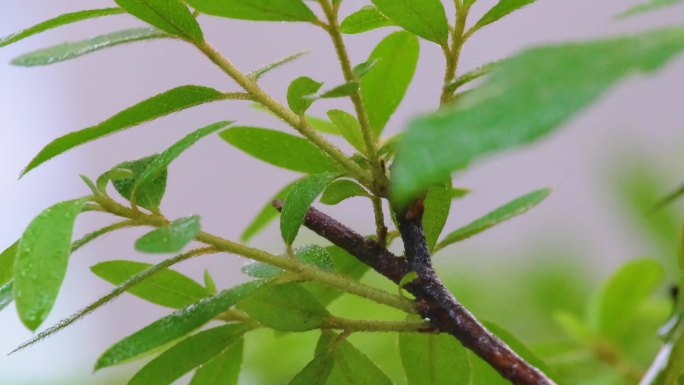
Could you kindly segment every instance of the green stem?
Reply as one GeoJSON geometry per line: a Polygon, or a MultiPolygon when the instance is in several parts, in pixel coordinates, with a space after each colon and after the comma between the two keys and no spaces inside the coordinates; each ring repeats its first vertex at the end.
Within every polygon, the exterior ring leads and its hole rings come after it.
{"type": "Polygon", "coordinates": [[[325,319],[321,329],[331,329],[344,330],[348,332],[415,332],[430,329],[431,325],[427,322],[423,321],[388,321],[366,320],[354,320],[330,316],[325,319]]]}
{"type": "Polygon", "coordinates": [[[108,233],[124,228],[138,226],[137,222],[133,220],[124,220],[126,221],[119,222],[100,229],[87,234],[80,239],[73,242],[71,248],[71,253],[73,253],[88,243],[108,233]]]}
{"type": "Polygon", "coordinates": [[[459,61],[463,46],[467,38],[464,32],[468,14],[468,10],[460,5],[460,1],[456,1],[457,14],[456,17],[456,24],[452,32],[450,47],[446,45],[442,46],[446,60],[446,69],[444,79],[444,86],[440,100],[440,105],[445,105],[453,102],[456,98],[455,94],[449,91],[446,86],[455,79],[458,72],[459,61]]]}

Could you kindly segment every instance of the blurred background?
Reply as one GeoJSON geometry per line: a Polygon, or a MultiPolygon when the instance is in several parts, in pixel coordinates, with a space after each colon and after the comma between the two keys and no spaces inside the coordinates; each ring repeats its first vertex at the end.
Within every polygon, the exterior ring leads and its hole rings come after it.
{"type": "MultiPolygon", "coordinates": [[[[450,231],[523,194],[547,186],[555,189],[550,198],[527,215],[445,250],[436,262],[440,273],[458,297],[478,315],[510,330],[550,363],[562,370],[582,367],[587,379],[579,383],[632,383],[615,374],[608,365],[587,366],[582,364],[591,353],[569,349],[566,335],[554,320],[559,311],[582,316],[590,299],[607,275],[624,262],[637,257],[653,257],[663,262],[673,279],[679,227],[684,217],[681,203],[652,217],[643,215],[650,205],[684,180],[684,138],[681,103],[684,92],[684,59],[677,60],[653,76],[630,78],[542,143],[477,164],[454,179],[456,186],[472,189],[474,193],[455,203],[445,231],[450,231]]],[[[238,88],[192,47],[173,41],[150,41],[118,47],[48,67],[20,68],[7,64],[19,54],[61,42],[80,39],[142,24],[129,16],[121,15],[92,20],[61,28],[0,50],[0,121],[4,138],[0,141],[0,248],[11,244],[35,215],[51,204],[88,193],[78,174],[94,177],[118,163],[163,150],[190,131],[219,120],[237,120],[240,124],[286,129],[280,122],[250,107],[249,103],[231,101],[203,106],[140,126],[60,156],[18,181],[17,174],[42,147],[57,136],[92,125],[145,98],[183,84],[202,84],[225,90],[238,88]]],[[[8,357],[4,355],[31,336],[10,306],[0,314],[0,385],[122,384],[141,362],[92,374],[93,361],[108,346],[170,311],[127,295],[45,342],[8,357]]],[[[249,158],[214,136],[193,147],[171,166],[168,192],[161,208],[170,218],[199,213],[204,228],[234,240],[273,194],[297,175],[249,158]]],[[[624,20],[613,17],[636,2],[624,0],[541,0],[477,34],[463,51],[463,71],[538,44],[602,37],[680,23],[684,18],[684,5],[624,20]]],[[[341,79],[331,44],[322,32],[309,24],[252,23],[201,16],[207,38],[245,72],[307,48],[311,53],[265,77],[261,85],[282,100],[291,80],[303,74],[336,85],[341,79]]],[[[154,264],[156,257],[135,252],[132,243],[145,229],[114,233],[74,254],[63,289],[47,324],[53,324],[106,293],[112,287],[92,274],[88,268],[102,260],[133,259],[154,264]]],[[[256,332],[248,338],[243,384],[283,384],[310,359],[316,336],[276,336],[270,332],[256,332]]],[[[388,126],[388,135],[399,132],[411,116],[436,108],[444,65],[439,47],[423,42],[419,67],[407,96],[388,126]]],[[[6,35],[67,11],[113,6],[113,1],[3,0],[0,4],[0,35],[6,35]]],[[[643,319],[642,335],[625,342],[630,361],[645,369],[658,346],[654,331],[667,316],[665,291],[652,300],[658,309],[643,319]]],[[[209,268],[221,288],[229,287],[246,279],[238,272],[244,261],[229,255],[212,255],[190,261],[178,269],[199,280],[204,269],[209,268]]],[[[375,335],[351,338],[398,383],[403,383],[393,336],[375,335]]],[[[352,200],[324,210],[363,233],[372,233],[372,211],[368,202],[352,200]]],[[[362,62],[388,30],[346,37],[354,62],[362,62]]],[[[388,317],[387,310],[345,297],[332,308],[350,315],[388,317]]],[[[284,250],[275,224],[251,242],[274,253],[284,250]]],[[[112,221],[100,214],[86,214],[77,223],[77,235],[112,221]]],[[[349,14],[368,2],[357,0],[344,0],[343,14],[349,14]]],[[[474,7],[474,20],[497,1],[479,0],[474,7]]],[[[321,115],[333,104],[324,101],[311,110],[321,115]]],[[[325,242],[305,232],[301,242],[325,242]]]]}

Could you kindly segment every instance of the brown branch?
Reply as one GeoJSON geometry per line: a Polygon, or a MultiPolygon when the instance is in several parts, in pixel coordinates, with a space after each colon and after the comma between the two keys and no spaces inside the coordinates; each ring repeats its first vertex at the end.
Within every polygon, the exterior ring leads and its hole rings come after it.
{"type": "MultiPolygon", "coordinates": [[[[416,271],[418,278],[406,285],[405,289],[415,296],[419,304],[421,315],[440,331],[453,335],[465,346],[487,362],[504,377],[516,385],[556,385],[553,381],[520,357],[509,347],[485,328],[449,291],[441,282],[433,269],[421,222],[422,208],[416,207],[398,218],[402,237],[404,241],[407,259],[396,256],[372,240],[366,238],[327,215],[313,208],[309,210],[304,222],[305,226],[348,252],[355,257],[395,283],[399,282],[408,271],[416,271]]],[[[282,209],[282,202],[276,200],[273,205],[278,209],[282,209]]]]}

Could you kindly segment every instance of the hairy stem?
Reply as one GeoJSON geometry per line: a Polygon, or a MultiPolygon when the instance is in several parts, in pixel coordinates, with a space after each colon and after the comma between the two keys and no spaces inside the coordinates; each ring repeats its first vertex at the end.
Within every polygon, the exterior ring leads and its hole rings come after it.
{"type": "Polygon", "coordinates": [[[456,7],[457,11],[456,18],[456,24],[451,35],[451,46],[447,45],[443,46],[446,62],[446,67],[444,79],[444,87],[440,99],[440,104],[445,105],[455,100],[455,94],[448,90],[446,86],[452,82],[456,78],[461,52],[466,39],[464,32],[468,14],[468,8],[461,6],[460,1],[456,1],[456,7]]]}
{"type": "Polygon", "coordinates": [[[426,321],[388,321],[366,320],[354,320],[330,316],[325,319],[322,328],[325,329],[331,329],[344,330],[348,332],[426,332],[431,330],[431,326],[426,321]]]}

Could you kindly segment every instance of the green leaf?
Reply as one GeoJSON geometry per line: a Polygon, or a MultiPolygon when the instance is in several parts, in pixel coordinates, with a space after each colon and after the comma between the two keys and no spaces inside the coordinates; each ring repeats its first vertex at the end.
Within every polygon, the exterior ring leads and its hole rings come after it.
{"type": "Polygon", "coordinates": [[[168,33],[196,43],[200,43],[204,41],[203,35],[199,25],[185,3],[179,0],[115,0],[115,2],[129,13],[138,18],[168,33]]]}
{"type": "MultiPolygon", "coordinates": [[[[157,273],[128,290],[132,294],[152,303],[176,309],[183,308],[211,295],[209,291],[190,278],[173,270],[165,269],[157,273]]],[[[122,284],[136,275],[152,267],[151,264],[129,261],[120,260],[102,262],[91,267],[91,271],[101,278],[117,286],[122,284]]]]}
{"type": "Polygon", "coordinates": [[[444,8],[440,0],[372,0],[373,4],[385,15],[394,22],[406,30],[433,42],[443,45],[448,43],[449,33],[449,27],[444,8]]]}
{"type": "Polygon", "coordinates": [[[18,247],[19,241],[16,241],[10,246],[1,253],[0,254],[0,287],[6,284],[12,280],[14,276],[14,265],[18,247]]]}
{"type": "Polygon", "coordinates": [[[139,191],[147,191],[155,186],[160,177],[165,174],[169,164],[195,143],[201,139],[233,123],[229,121],[221,121],[199,129],[188,135],[157,156],[154,157],[145,169],[136,180],[131,195],[131,201],[134,202],[139,191]]]}
{"type": "Polygon", "coordinates": [[[273,206],[272,202],[275,200],[281,200],[285,198],[287,194],[291,189],[299,180],[298,180],[287,185],[276,194],[273,197],[262,209],[242,233],[241,240],[248,241],[261,231],[273,220],[278,216],[278,211],[273,206]]]}
{"type": "Polygon", "coordinates": [[[314,296],[296,282],[280,285],[268,285],[261,288],[239,303],[237,307],[244,311],[253,319],[263,325],[277,330],[294,332],[312,330],[320,327],[325,319],[329,314],[323,305],[318,302],[314,296]]]}
{"type": "Polygon", "coordinates": [[[629,8],[625,11],[619,14],[617,18],[623,18],[632,16],[651,11],[657,10],[677,4],[682,2],[682,0],[649,0],[642,3],[629,8]]]}
{"type": "Polygon", "coordinates": [[[327,351],[320,354],[317,354],[314,359],[305,366],[287,385],[325,385],[332,370],[333,366],[333,360],[330,354],[327,351]]]}
{"type": "Polygon", "coordinates": [[[135,242],[135,246],[136,250],[148,253],[175,253],[180,251],[196,237],[200,230],[199,216],[190,216],[173,221],[168,225],[154,230],[144,235],[135,242]]]}
{"type": "Polygon", "coordinates": [[[170,385],[178,379],[195,368],[209,361],[242,339],[243,336],[250,328],[240,324],[231,324],[205,330],[187,338],[164,352],[144,366],[128,383],[128,385],[170,385]]]}
{"type": "Polygon", "coordinates": [[[205,324],[249,295],[265,283],[261,281],[253,281],[221,292],[214,296],[207,298],[158,320],[120,341],[108,349],[97,361],[95,370],[116,365],[137,358],[142,355],[176,340],[190,333],[205,324]]]}
{"type": "Polygon", "coordinates": [[[414,271],[410,271],[404,275],[400,281],[398,285],[398,286],[402,288],[404,287],[418,278],[418,273],[414,271]]]}
{"type": "Polygon", "coordinates": [[[238,19],[260,21],[307,21],[311,22],[316,20],[315,14],[304,4],[302,0],[224,0],[220,1],[210,0],[187,0],[187,3],[197,10],[206,14],[238,19]]]}
{"type": "Polygon", "coordinates": [[[664,269],[656,260],[646,259],[632,261],[624,265],[610,277],[590,304],[589,313],[589,323],[594,330],[609,338],[616,338],[626,331],[636,314],[639,308],[654,291],[662,285],[665,277],[664,269]]]}
{"type": "Polygon", "coordinates": [[[460,76],[456,79],[447,85],[446,85],[444,89],[451,92],[455,92],[457,90],[461,87],[469,83],[487,75],[493,70],[497,68],[501,63],[500,61],[494,61],[496,62],[491,62],[476,68],[460,76]]]}
{"type": "Polygon", "coordinates": [[[65,61],[80,57],[93,52],[120,45],[135,42],[154,39],[169,38],[174,37],[155,28],[144,27],[124,30],[97,36],[89,39],[73,42],[68,42],[30,52],[22,55],[12,60],[11,64],[24,67],[43,66],[65,61]]]}
{"type": "Polygon", "coordinates": [[[322,204],[331,205],[335,205],[343,201],[352,197],[369,197],[370,195],[365,189],[355,182],[350,180],[339,180],[330,184],[323,193],[320,200],[322,204]]]}
{"type": "Polygon", "coordinates": [[[88,197],[59,203],[45,210],[29,224],[18,244],[14,270],[13,292],[20,320],[31,330],[37,329],[45,319],[53,306],[66,272],[69,257],[71,253],[71,240],[75,221],[88,199],[88,197]]]}
{"type": "Polygon", "coordinates": [[[370,69],[378,63],[378,60],[372,59],[374,60],[369,60],[364,62],[357,65],[352,68],[352,71],[355,77],[358,79],[362,78],[366,74],[370,71],[370,69]]]}
{"type": "Polygon", "coordinates": [[[225,350],[215,358],[198,368],[189,385],[237,385],[242,364],[244,347],[244,339],[240,339],[225,350]]]}
{"type": "MultiPolygon", "coordinates": [[[[344,250],[337,246],[328,246],[326,250],[332,261],[334,267],[334,271],[341,275],[346,276],[358,281],[369,271],[369,267],[344,250]]],[[[309,282],[304,285],[322,304],[326,306],[342,295],[343,292],[327,285],[316,282],[309,282]]]]}
{"type": "Polygon", "coordinates": [[[362,154],[366,154],[366,148],[360,124],[354,116],[342,110],[330,110],[327,114],[330,119],[337,129],[340,134],[357,150],[362,154]]]}
{"type": "Polygon", "coordinates": [[[462,97],[459,104],[411,122],[400,144],[394,165],[391,192],[394,203],[400,206],[406,204],[430,186],[446,178],[453,171],[484,155],[502,151],[534,142],[549,133],[596,100],[609,88],[623,78],[641,72],[653,72],[664,65],[684,49],[684,28],[671,28],[633,36],[585,43],[553,45],[529,50],[508,60],[495,70],[484,85],[462,97]]]}
{"type": "MultiPolygon", "coordinates": [[[[317,267],[326,271],[334,271],[335,267],[330,254],[327,249],[321,247],[316,245],[307,245],[309,246],[298,247],[293,250],[295,255],[300,261],[317,267]]],[[[242,267],[241,271],[246,274],[256,278],[275,278],[286,272],[275,266],[259,262],[249,262],[242,267]]],[[[283,258],[290,258],[284,254],[283,258]]]]}
{"type": "Polygon", "coordinates": [[[282,168],[305,173],[318,173],[337,170],[337,165],[333,160],[304,138],[269,129],[253,127],[233,127],[220,133],[221,138],[241,150],[254,157],[282,168]]]}
{"type": "Polygon", "coordinates": [[[452,336],[448,334],[399,333],[399,349],[403,366],[409,385],[469,385],[471,380],[470,365],[466,349],[452,336]]]}
{"type": "Polygon", "coordinates": [[[203,276],[206,289],[205,289],[210,295],[214,295],[218,293],[217,287],[213,278],[207,269],[204,270],[204,274],[203,276]]]}
{"type": "Polygon", "coordinates": [[[289,106],[292,110],[294,112],[299,115],[303,115],[310,107],[313,104],[314,100],[304,97],[306,96],[318,92],[322,86],[322,84],[308,77],[303,76],[296,79],[289,86],[287,94],[287,99],[289,106]]]}
{"type": "Polygon", "coordinates": [[[1,311],[8,305],[13,301],[13,289],[12,291],[13,282],[9,282],[0,287],[0,311],[1,311]]]}
{"type": "Polygon", "coordinates": [[[377,60],[377,62],[360,81],[362,98],[366,107],[370,124],[376,138],[380,135],[392,115],[396,110],[403,98],[414,75],[419,55],[419,42],[417,38],[408,32],[399,31],[394,33],[383,39],[370,55],[369,60],[377,60]]]}
{"type": "Polygon", "coordinates": [[[525,6],[535,2],[537,0],[499,0],[499,2],[492,8],[474,25],[473,29],[476,30],[495,22],[515,11],[520,9],[525,6]]]}
{"type": "Polygon", "coordinates": [[[109,119],[95,126],[78,131],[70,133],[55,140],[46,146],[26,167],[20,175],[25,174],[44,162],[75,147],[120,131],[169,114],[198,105],[225,99],[225,95],[214,89],[200,86],[188,85],[173,89],[143,101],[115,115],[109,119]]]}
{"type": "Polygon", "coordinates": [[[465,240],[485,231],[499,224],[525,213],[539,204],[547,198],[551,194],[551,189],[541,189],[518,198],[500,207],[463,227],[456,230],[450,233],[436,246],[436,251],[450,245],[465,240]]]}
{"type": "Polygon", "coordinates": [[[291,62],[303,56],[309,52],[309,50],[305,50],[294,54],[280,59],[272,63],[270,63],[249,73],[247,76],[254,80],[259,80],[263,76],[271,71],[291,62]]]}
{"type": "Polygon", "coordinates": [[[422,222],[427,243],[430,251],[434,251],[436,245],[439,237],[446,223],[450,212],[452,199],[452,192],[451,179],[450,181],[431,187],[428,191],[424,200],[424,210],[422,222]]]}
{"type": "Polygon", "coordinates": [[[86,10],[63,14],[54,18],[45,21],[23,30],[0,39],[0,47],[6,46],[35,35],[58,27],[74,23],[80,21],[103,16],[119,14],[124,13],[124,10],[117,8],[105,8],[101,9],[86,10]]]}
{"type": "Polygon", "coordinates": [[[392,381],[364,354],[347,341],[341,341],[334,348],[332,354],[334,361],[334,365],[328,381],[326,385],[355,385],[362,384],[385,385],[392,385],[392,381]]]}
{"type": "Polygon", "coordinates": [[[370,5],[364,7],[348,16],[348,17],[344,19],[340,26],[342,33],[349,34],[356,34],[365,32],[384,27],[394,26],[395,24],[375,7],[370,5]]]}
{"type": "MultiPolygon", "coordinates": [[[[111,182],[116,190],[121,196],[130,201],[133,199],[133,192],[138,180],[153,162],[158,155],[154,155],[137,160],[123,162],[113,168],[113,170],[119,169],[122,170],[128,170],[134,174],[130,177],[115,179],[111,182]]],[[[163,171],[155,180],[146,183],[145,188],[136,190],[135,204],[150,210],[156,210],[159,206],[166,190],[167,172],[163,171]]]]}
{"type": "Polygon", "coordinates": [[[358,91],[360,86],[358,82],[352,81],[353,82],[348,82],[338,86],[336,86],[319,94],[315,95],[309,95],[308,97],[314,100],[320,98],[326,99],[348,97],[352,95],[358,91]]]}
{"type": "Polygon", "coordinates": [[[325,119],[310,115],[306,115],[305,118],[306,122],[313,128],[323,133],[334,135],[340,135],[336,127],[329,121],[325,119]]]}
{"type": "Polygon", "coordinates": [[[323,173],[325,174],[310,175],[297,182],[288,193],[285,199],[282,210],[280,220],[280,224],[281,234],[286,244],[291,245],[294,241],[304,220],[309,208],[316,198],[322,193],[324,189],[338,177],[338,174],[330,173],[323,173]]]}

